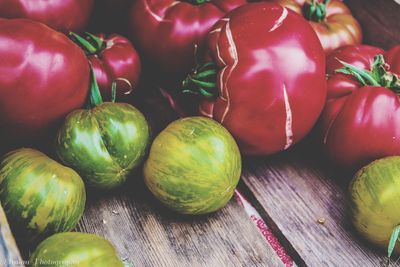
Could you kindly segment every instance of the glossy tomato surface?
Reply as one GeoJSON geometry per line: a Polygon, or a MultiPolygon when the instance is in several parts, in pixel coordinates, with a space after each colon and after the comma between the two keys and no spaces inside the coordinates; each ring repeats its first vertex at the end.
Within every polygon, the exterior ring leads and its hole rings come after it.
{"type": "Polygon", "coordinates": [[[87,60],[83,52],[64,35],[51,29],[43,24],[23,19],[0,19],[0,121],[1,125],[0,134],[2,140],[25,140],[40,137],[46,134],[71,111],[82,106],[85,102],[89,87],[89,68],[87,60]]]}
{"type": "Polygon", "coordinates": [[[292,10],[306,18],[317,34],[326,53],[328,53],[337,48],[347,45],[351,45],[360,44],[362,41],[362,31],[361,27],[348,8],[341,0],[335,0],[327,1],[319,0],[315,2],[322,7],[324,14],[319,16],[310,14],[311,1],[307,0],[276,0],[274,1],[292,10]],[[329,2],[325,6],[324,2],[329,2]]]}
{"type": "Polygon", "coordinates": [[[121,185],[127,178],[130,172],[142,162],[147,151],[149,140],[149,128],[146,120],[142,114],[135,108],[129,104],[105,102],[91,109],[85,110],[81,109],[75,111],[68,115],[64,123],[57,134],[56,149],[58,155],[62,161],[76,170],[92,186],[104,189],[109,189],[121,185]]]}
{"type": "Polygon", "coordinates": [[[317,119],[324,105],[326,96],[325,63],[325,55],[317,36],[311,27],[301,16],[277,4],[265,2],[246,4],[234,10],[216,24],[207,36],[207,50],[212,61],[216,63],[218,72],[215,85],[219,96],[203,101],[200,107],[201,114],[212,118],[220,122],[232,133],[243,153],[249,155],[269,155],[287,149],[299,141],[310,131],[317,119]]]}
{"type": "Polygon", "coordinates": [[[145,183],[154,196],[169,208],[183,214],[203,214],[215,211],[226,205],[232,196],[240,177],[241,171],[241,158],[237,145],[229,132],[216,122],[210,119],[201,117],[188,117],[172,123],[156,137],[152,145],[149,157],[144,166],[145,183]]]}
{"type": "Polygon", "coordinates": [[[193,67],[195,60],[195,45],[199,45],[199,52],[202,48],[204,43],[204,38],[213,25],[228,12],[237,7],[246,3],[246,0],[220,0],[202,1],[198,0],[186,1],[162,0],[137,0],[132,4],[130,15],[130,32],[133,39],[137,44],[140,51],[150,62],[154,77],[157,69],[161,72],[164,84],[171,84],[175,85],[183,80],[185,76],[193,67]]]}
{"type": "Polygon", "coordinates": [[[0,17],[7,18],[25,18],[37,21],[43,23],[56,30],[66,33],[70,31],[83,31],[89,19],[93,6],[94,0],[34,0],[36,1],[28,0],[0,0],[0,17]]]}
{"type": "Polygon", "coordinates": [[[0,200],[9,221],[14,234],[23,241],[34,242],[58,232],[69,231],[75,228],[83,213],[85,205],[86,197],[84,184],[81,178],[75,171],[56,162],[37,150],[23,148],[9,153],[4,157],[0,165],[0,200]]]}
{"type": "MultiPolygon", "coordinates": [[[[400,219],[400,212],[398,208],[398,204],[400,200],[400,157],[389,157],[375,161],[358,171],[354,177],[349,187],[350,207],[352,222],[359,233],[366,239],[383,250],[387,249],[392,232],[395,227],[399,225],[400,219]]],[[[400,251],[398,244],[396,244],[396,252],[399,253],[400,251]]]]}
{"type": "Polygon", "coordinates": [[[39,244],[39,245],[30,257],[31,267],[42,266],[56,266],[65,267],[69,266],[90,267],[123,267],[124,265],[118,256],[115,249],[110,242],[99,236],[87,233],[71,232],[54,234],[39,244]]]}
{"type": "Polygon", "coordinates": [[[385,67],[391,73],[400,75],[400,51],[399,47],[395,47],[386,53],[383,49],[364,45],[343,47],[332,52],[327,59],[328,87],[328,102],[321,117],[320,126],[322,130],[321,140],[325,151],[333,162],[341,166],[353,169],[359,168],[363,165],[382,157],[400,154],[400,101],[397,93],[383,86],[374,86],[361,84],[354,76],[334,72],[344,65],[337,60],[344,61],[361,69],[372,70],[375,55],[383,54],[386,62],[385,67]]]}

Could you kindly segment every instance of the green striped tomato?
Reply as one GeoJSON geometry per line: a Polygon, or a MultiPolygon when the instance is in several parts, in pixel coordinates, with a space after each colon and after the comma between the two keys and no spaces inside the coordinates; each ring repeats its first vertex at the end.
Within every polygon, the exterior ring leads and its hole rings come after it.
{"type": "Polygon", "coordinates": [[[58,155],[63,162],[77,171],[92,186],[104,189],[108,189],[116,187],[122,184],[126,179],[131,170],[138,166],[144,159],[149,141],[149,128],[146,120],[142,114],[135,108],[129,104],[105,102],[87,110],[81,109],[75,111],[68,115],[64,123],[58,133],[56,141],[56,150],[58,155]]]}
{"type": "Polygon", "coordinates": [[[9,153],[5,156],[0,165],[0,200],[12,228],[15,232],[17,236],[30,242],[35,242],[45,237],[58,232],[69,231],[74,228],[80,219],[84,210],[86,198],[84,183],[78,174],[73,170],[60,164],[38,151],[31,149],[23,148],[9,153]]]}
{"type": "Polygon", "coordinates": [[[144,172],[145,182],[150,191],[166,206],[180,213],[189,214],[203,214],[215,211],[226,205],[232,196],[241,174],[241,157],[238,147],[230,133],[218,123],[210,119],[201,117],[192,117],[178,120],[172,123],[156,137],[150,151],[150,155],[144,166],[144,172]]]}
{"type": "MultiPolygon", "coordinates": [[[[350,206],[352,222],[359,233],[366,239],[377,246],[383,249],[387,248],[393,231],[400,223],[400,211],[399,207],[400,199],[400,156],[390,157],[374,161],[357,172],[352,181],[349,188],[350,206]]],[[[400,251],[397,246],[397,254],[400,251]]]]}
{"type": "Polygon", "coordinates": [[[31,256],[30,261],[32,267],[40,266],[43,267],[62,267],[66,266],[93,267],[123,267],[124,265],[118,256],[113,246],[105,239],[93,234],[74,232],[66,232],[53,235],[42,242],[39,245],[31,256]]]}

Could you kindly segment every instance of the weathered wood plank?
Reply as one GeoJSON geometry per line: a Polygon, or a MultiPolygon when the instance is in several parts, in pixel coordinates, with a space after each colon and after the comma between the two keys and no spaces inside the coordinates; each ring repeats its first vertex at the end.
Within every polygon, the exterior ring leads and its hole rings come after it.
{"type": "Polygon", "coordinates": [[[80,231],[96,233],[107,238],[115,245],[121,257],[136,266],[231,266],[283,266],[280,260],[247,216],[240,204],[233,200],[223,209],[216,213],[206,216],[182,216],[165,209],[156,202],[144,188],[143,184],[136,175],[137,180],[132,182],[123,189],[112,194],[98,196],[91,194],[84,216],[78,228],[80,231]]]}
{"type": "Polygon", "coordinates": [[[399,17],[400,11],[400,1],[388,0],[346,0],[345,3],[349,6],[357,20],[359,21],[363,28],[364,42],[369,44],[378,46],[387,49],[397,44],[400,44],[400,21],[399,17]]]}
{"type": "Polygon", "coordinates": [[[15,241],[10,229],[6,216],[3,209],[0,204],[0,266],[10,267],[13,266],[24,266],[24,262],[23,262],[15,241]]]}
{"type": "Polygon", "coordinates": [[[383,253],[376,252],[373,248],[369,248],[354,232],[346,212],[346,189],[347,183],[337,179],[349,179],[348,174],[341,173],[328,167],[316,155],[312,155],[309,149],[298,148],[294,151],[285,153],[268,159],[254,159],[247,162],[243,178],[244,182],[248,187],[272,221],[271,222],[281,233],[295,250],[300,257],[302,262],[309,266],[380,266],[386,259],[383,253]],[[319,224],[318,220],[324,218],[325,224],[319,224]]]}

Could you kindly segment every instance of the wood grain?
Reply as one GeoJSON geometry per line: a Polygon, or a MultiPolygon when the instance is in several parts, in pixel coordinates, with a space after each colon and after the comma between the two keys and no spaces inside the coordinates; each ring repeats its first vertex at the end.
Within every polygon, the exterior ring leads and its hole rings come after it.
{"type": "Polygon", "coordinates": [[[400,20],[399,16],[400,12],[400,1],[388,0],[346,0],[345,3],[349,6],[357,20],[359,21],[363,28],[364,42],[373,45],[388,49],[395,45],[400,44],[400,20]]]}
{"type": "Polygon", "coordinates": [[[258,159],[248,160],[243,177],[244,182],[265,211],[273,226],[287,241],[294,249],[301,259],[299,265],[314,266],[379,266],[386,261],[383,253],[375,252],[374,248],[369,248],[355,233],[349,221],[346,209],[346,187],[350,174],[342,173],[328,167],[316,155],[312,156],[308,148],[299,148],[294,151],[285,153],[268,159],[258,159]],[[325,219],[325,224],[319,224],[318,219],[325,219]]]}
{"type": "Polygon", "coordinates": [[[121,190],[107,195],[96,195],[89,193],[89,202],[83,218],[77,229],[81,231],[95,233],[105,237],[115,245],[121,257],[136,267],[147,266],[189,266],[193,267],[204,266],[284,266],[278,257],[248,218],[241,206],[234,199],[224,208],[218,212],[207,216],[182,216],[165,209],[156,202],[144,188],[143,184],[137,175],[134,181],[121,190]]]}
{"type": "Polygon", "coordinates": [[[23,262],[18,249],[16,243],[12,234],[5,214],[3,209],[0,204],[0,266],[10,267],[13,266],[24,266],[24,262],[23,262]]]}

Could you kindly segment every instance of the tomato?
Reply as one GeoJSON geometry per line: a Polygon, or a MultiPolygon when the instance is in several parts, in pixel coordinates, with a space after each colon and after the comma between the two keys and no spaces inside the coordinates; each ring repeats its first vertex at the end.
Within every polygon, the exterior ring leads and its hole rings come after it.
{"type": "Polygon", "coordinates": [[[82,216],[85,206],[86,196],[84,184],[81,178],[75,171],[60,164],[38,151],[31,149],[24,148],[7,153],[0,164],[0,200],[14,233],[18,237],[25,241],[31,242],[35,242],[54,233],[73,230],[82,216]]]}
{"type": "Polygon", "coordinates": [[[140,51],[151,63],[151,70],[154,74],[157,65],[163,81],[163,85],[175,86],[178,82],[180,83],[191,69],[195,60],[195,46],[198,45],[200,51],[204,43],[204,38],[214,24],[229,11],[237,7],[246,3],[246,0],[212,0],[208,1],[198,0],[179,1],[169,0],[138,0],[133,3],[130,13],[130,32],[132,37],[138,45],[140,51]]]}
{"type": "Polygon", "coordinates": [[[71,111],[82,106],[86,99],[89,86],[89,68],[84,53],[64,35],[51,29],[40,23],[21,19],[0,19],[0,122],[2,126],[0,130],[0,139],[5,140],[15,140],[30,139],[45,135],[71,111]]]}
{"type": "MultiPolygon", "coordinates": [[[[59,31],[66,33],[70,31],[81,31],[85,28],[92,10],[94,0],[49,0],[37,2],[38,1],[24,0],[0,0],[0,17],[7,18],[25,18],[37,21],[45,24],[59,31]]],[[[33,32],[39,35],[38,32],[33,32]]]]}
{"type": "Polygon", "coordinates": [[[110,189],[121,185],[126,179],[130,172],[142,162],[147,151],[147,147],[149,142],[149,128],[146,120],[142,114],[134,107],[125,103],[114,103],[115,97],[115,85],[113,88],[113,102],[103,102],[98,89],[95,77],[92,70],[92,85],[90,101],[91,109],[82,109],[76,110],[69,114],[57,134],[56,147],[56,151],[60,159],[66,164],[77,170],[88,183],[93,186],[104,189],[110,189]]]}
{"type": "Polygon", "coordinates": [[[117,93],[119,97],[129,93],[138,85],[141,69],[141,65],[139,56],[135,49],[128,39],[120,35],[114,34],[108,36],[104,34],[93,35],[86,32],[84,38],[71,32],[71,35],[74,39],[84,50],[94,70],[97,81],[102,95],[109,98],[111,95],[111,88],[113,81],[119,78],[125,79],[126,83],[119,83],[117,93]]]}
{"type": "Polygon", "coordinates": [[[393,155],[400,155],[400,120],[398,115],[400,111],[400,103],[398,95],[400,85],[398,78],[400,71],[400,48],[396,47],[385,53],[382,49],[364,45],[357,46],[347,46],[334,51],[327,58],[328,88],[328,101],[320,120],[321,138],[323,149],[334,163],[345,168],[356,169],[376,159],[393,155]]]}
{"type": "Polygon", "coordinates": [[[184,80],[184,91],[199,95],[204,99],[200,105],[200,113],[221,122],[234,136],[244,154],[251,155],[267,155],[287,149],[299,141],[310,131],[317,119],[324,105],[326,96],[325,63],[325,55],[317,36],[309,24],[301,17],[293,12],[274,3],[260,2],[245,5],[234,10],[214,25],[207,38],[207,51],[210,57],[206,64],[200,66],[184,80]]]}
{"type": "Polygon", "coordinates": [[[169,208],[184,214],[203,214],[213,212],[225,206],[232,196],[240,178],[241,170],[241,158],[237,145],[229,132],[216,122],[207,118],[199,117],[189,117],[173,122],[155,138],[151,148],[149,157],[144,166],[144,172],[145,182],[148,188],[154,195],[158,199],[169,208]]]}
{"type": "Polygon", "coordinates": [[[352,16],[351,12],[341,0],[275,0],[274,1],[290,9],[303,16],[307,19],[317,34],[326,53],[328,53],[337,48],[347,45],[351,45],[360,44],[362,41],[362,30],[356,19],[352,16]]]}
{"type": "Polygon", "coordinates": [[[41,266],[55,266],[59,267],[76,266],[117,267],[123,267],[124,265],[118,256],[115,249],[110,242],[103,238],[94,234],[74,232],[68,232],[54,235],[41,242],[30,257],[30,262],[32,267],[41,266]]]}
{"type": "MultiPolygon", "coordinates": [[[[400,157],[389,157],[375,161],[371,163],[357,172],[352,181],[349,188],[351,216],[354,226],[361,235],[370,242],[383,249],[388,248],[390,255],[398,236],[393,230],[399,228],[400,220],[400,213],[398,208],[398,204],[400,200],[400,157]],[[394,239],[389,247],[389,242],[393,233],[394,239]]],[[[395,252],[400,253],[399,246],[395,252]]]]}

